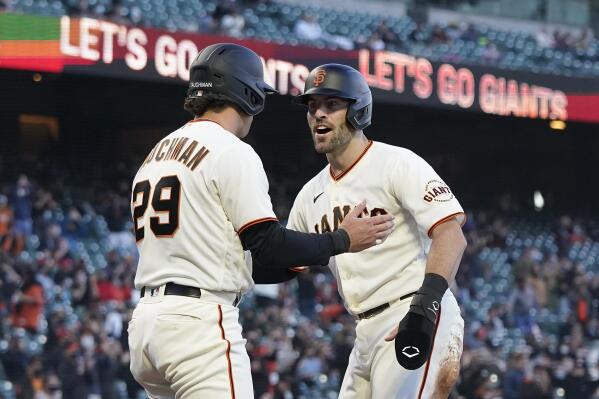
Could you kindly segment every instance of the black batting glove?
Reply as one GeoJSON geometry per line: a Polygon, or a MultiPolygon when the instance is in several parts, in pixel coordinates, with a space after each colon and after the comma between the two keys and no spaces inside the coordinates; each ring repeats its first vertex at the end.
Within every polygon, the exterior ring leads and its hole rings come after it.
{"type": "Polygon", "coordinates": [[[398,332],[395,338],[395,346],[396,356],[399,364],[406,369],[413,370],[420,368],[428,359],[432,349],[434,337],[439,320],[441,309],[441,301],[444,294],[448,287],[447,279],[435,273],[427,273],[422,286],[417,292],[412,300],[409,311],[399,324],[398,332]]]}

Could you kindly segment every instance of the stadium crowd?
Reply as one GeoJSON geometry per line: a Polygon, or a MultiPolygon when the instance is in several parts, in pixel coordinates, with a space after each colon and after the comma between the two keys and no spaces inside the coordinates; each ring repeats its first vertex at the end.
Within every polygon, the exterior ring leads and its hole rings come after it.
{"type": "MultiPolygon", "coordinates": [[[[109,171],[90,171],[78,179],[61,170],[43,165],[0,184],[0,358],[3,370],[0,374],[0,397],[36,398],[145,398],[129,372],[126,325],[139,294],[132,286],[136,265],[136,247],[130,230],[129,191],[132,169],[122,164],[109,171]]],[[[472,211],[464,228],[469,244],[453,289],[461,305],[466,326],[461,378],[453,398],[493,399],[599,398],[599,222],[596,218],[540,217],[506,208],[492,212],[472,211]]],[[[335,398],[352,348],[355,320],[344,311],[332,276],[324,267],[299,276],[297,280],[277,286],[259,286],[242,301],[240,308],[254,379],[256,399],[335,398]]],[[[270,182],[273,199],[282,221],[292,199],[278,181],[270,182]]]]}

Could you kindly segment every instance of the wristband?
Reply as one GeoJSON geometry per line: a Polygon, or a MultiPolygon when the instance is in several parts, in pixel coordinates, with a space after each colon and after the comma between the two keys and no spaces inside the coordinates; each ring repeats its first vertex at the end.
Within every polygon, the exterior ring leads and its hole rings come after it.
{"type": "Polygon", "coordinates": [[[341,228],[333,232],[328,233],[332,239],[334,252],[333,255],[336,255],[348,252],[350,247],[350,238],[348,233],[343,229],[341,228]]]}

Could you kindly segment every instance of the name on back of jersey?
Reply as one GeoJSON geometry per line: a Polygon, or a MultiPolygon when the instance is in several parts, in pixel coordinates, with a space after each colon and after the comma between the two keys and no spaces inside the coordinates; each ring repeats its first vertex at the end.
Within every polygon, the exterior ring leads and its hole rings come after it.
{"type": "Polygon", "coordinates": [[[152,150],[143,162],[142,167],[152,162],[175,161],[181,163],[193,172],[203,159],[208,155],[209,151],[205,146],[201,146],[198,142],[187,137],[176,137],[171,139],[167,138],[160,141],[152,150]]]}

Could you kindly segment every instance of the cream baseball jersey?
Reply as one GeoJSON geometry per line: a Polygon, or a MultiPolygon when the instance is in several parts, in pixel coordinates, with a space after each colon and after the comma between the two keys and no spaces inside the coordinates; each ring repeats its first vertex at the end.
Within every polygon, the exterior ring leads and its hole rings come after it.
{"type": "Polygon", "coordinates": [[[465,220],[465,214],[454,194],[428,163],[410,150],[378,142],[370,141],[365,150],[353,165],[341,175],[334,176],[328,165],[302,188],[295,201],[289,216],[287,227],[299,231],[320,233],[337,229],[352,206],[364,199],[367,201],[367,213],[372,216],[389,213],[395,216],[395,229],[384,243],[370,248],[359,253],[343,254],[332,257],[329,265],[338,282],[339,291],[349,312],[357,314],[394,300],[419,289],[425,274],[426,255],[431,243],[430,234],[433,228],[440,223],[454,217],[462,224],[465,220]]]}
{"type": "Polygon", "coordinates": [[[261,160],[252,147],[214,122],[206,120],[194,120],[162,139],[149,154],[134,178],[131,206],[137,243],[140,256],[135,282],[137,289],[146,286],[154,287],[170,282],[216,291],[246,292],[252,285],[251,271],[246,263],[239,235],[246,228],[256,223],[267,220],[276,220],[268,193],[268,182],[261,160]]]}

